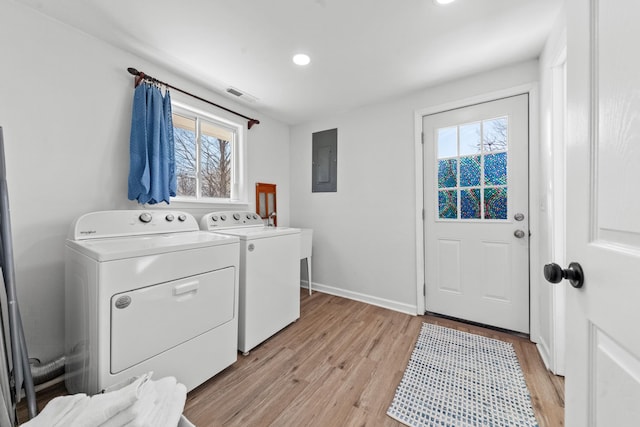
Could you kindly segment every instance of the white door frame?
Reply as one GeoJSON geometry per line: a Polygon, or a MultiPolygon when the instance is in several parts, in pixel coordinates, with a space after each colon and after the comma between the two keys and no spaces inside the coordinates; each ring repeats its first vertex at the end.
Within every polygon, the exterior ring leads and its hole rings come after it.
{"type": "Polygon", "coordinates": [[[434,106],[416,110],[414,115],[415,161],[416,213],[415,217],[416,225],[416,264],[417,314],[422,315],[425,311],[424,286],[425,282],[424,259],[424,230],[423,213],[424,175],[422,133],[423,116],[437,113],[525,93],[529,93],[529,220],[529,225],[531,234],[529,251],[530,261],[529,277],[530,281],[530,340],[537,343],[538,331],[538,289],[542,281],[539,269],[533,267],[539,266],[539,241],[538,237],[539,223],[539,165],[538,144],[539,122],[539,108],[538,85],[536,81],[531,83],[434,106]]]}
{"type": "MultiPolygon", "coordinates": [[[[566,42],[560,49],[551,64],[552,91],[552,149],[553,163],[551,169],[553,173],[553,208],[549,209],[553,214],[549,239],[553,240],[551,260],[562,265],[568,265],[566,258],[566,168],[567,161],[566,152],[567,134],[566,63],[566,42]]],[[[550,360],[545,360],[549,369],[556,375],[564,375],[565,368],[566,328],[565,322],[566,310],[566,286],[552,286],[552,304],[551,311],[552,321],[551,354],[545,354],[550,360]]],[[[563,40],[567,40],[565,35],[563,40]]],[[[543,351],[539,351],[543,356],[543,351]]]]}

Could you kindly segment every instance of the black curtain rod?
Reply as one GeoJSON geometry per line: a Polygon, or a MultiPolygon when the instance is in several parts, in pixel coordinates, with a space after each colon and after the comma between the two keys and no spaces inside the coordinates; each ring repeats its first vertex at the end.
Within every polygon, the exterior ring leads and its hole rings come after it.
{"type": "Polygon", "coordinates": [[[131,74],[136,76],[135,83],[135,88],[144,80],[151,81],[151,82],[160,84],[182,93],[204,102],[224,110],[233,114],[244,118],[248,120],[248,129],[251,129],[253,125],[261,123],[256,119],[251,118],[210,101],[193,94],[152,77],[147,74],[136,69],[131,67],[126,70],[131,74]]]}

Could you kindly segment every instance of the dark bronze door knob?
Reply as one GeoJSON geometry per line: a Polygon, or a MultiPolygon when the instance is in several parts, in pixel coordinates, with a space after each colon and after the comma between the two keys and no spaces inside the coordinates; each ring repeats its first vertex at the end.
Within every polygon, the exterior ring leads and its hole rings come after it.
{"type": "Polygon", "coordinates": [[[546,280],[552,283],[558,283],[562,280],[567,278],[573,287],[578,288],[582,287],[584,283],[584,274],[582,268],[579,263],[572,262],[567,269],[563,269],[557,263],[551,263],[544,266],[544,275],[546,280]]]}

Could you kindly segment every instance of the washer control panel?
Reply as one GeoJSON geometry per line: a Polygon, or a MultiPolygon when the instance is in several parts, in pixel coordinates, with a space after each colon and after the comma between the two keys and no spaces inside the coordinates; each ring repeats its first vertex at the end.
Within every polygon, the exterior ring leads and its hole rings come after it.
{"type": "Polygon", "coordinates": [[[264,226],[265,224],[261,217],[256,213],[249,211],[221,211],[219,212],[213,212],[203,216],[200,222],[201,229],[206,230],[211,230],[225,228],[234,228],[255,226],[264,226]]]}
{"type": "Polygon", "coordinates": [[[72,240],[79,240],[126,236],[193,231],[199,230],[198,223],[192,215],[181,211],[170,211],[152,210],[148,211],[134,210],[116,210],[95,212],[80,216],[74,222],[71,227],[68,238],[72,240]]]}

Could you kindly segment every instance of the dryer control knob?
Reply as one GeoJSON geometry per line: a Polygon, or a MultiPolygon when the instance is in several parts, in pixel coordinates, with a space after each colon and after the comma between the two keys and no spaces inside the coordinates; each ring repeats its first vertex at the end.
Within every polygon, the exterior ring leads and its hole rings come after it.
{"type": "Polygon", "coordinates": [[[152,215],[148,213],[145,212],[145,213],[140,214],[139,219],[141,222],[145,223],[149,223],[152,219],[152,215]]]}
{"type": "Polygon", "coordinates": [[[240,220],[240,215],[239,213],[235,213],[234,212],[233,217],[236,221],[240,220]]]}
{"type": "Polygon", "coordinates": [[[221,215],[220,219],[223,221],[225,221],[227,219],[226,215],[221,215]]]}
{"type": "Polygon", "coordinates": [[[178,217],[178,220],[182,222],[184,222],[187,218],[188,217],[184,214],[180,214],[178,217]]]}
{"type": "Polygon", "coordinates": [[[211,217],[212,221],[215,222],[219,220],[217,219],[219,219],[217,215],[215,215],[211,217]]]}
{"type": "Polygon", "coordinates": [[[168,222],[170,222],[174,221],[175,218],[173,214],[167,214],[165,218],[168,222]]]}
{"type": "Polygon", "coordinates": [[[251,218],[252,220],[252,215],[251,214],[247,214],[246,217],[246,219],[250,220],[251,218]]]}

